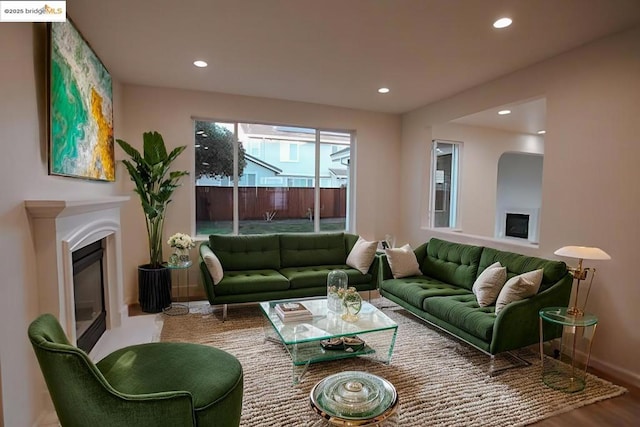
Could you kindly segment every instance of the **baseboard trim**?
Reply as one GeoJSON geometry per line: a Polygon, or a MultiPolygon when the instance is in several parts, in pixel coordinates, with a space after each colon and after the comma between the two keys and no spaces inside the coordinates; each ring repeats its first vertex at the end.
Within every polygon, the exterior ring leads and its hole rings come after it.
{"type": "Polygon", "coordinates": [[[589,363],[589,367],[598,371],[598,377],[600,373],[605,374],[610,378],[606,378],[606,379],[613,382],[620,381],[622,386],[631,386],[639,390],[640,390],[640,374],[632,372],[609,363],[603,361],[592,356],[589,363]]]}

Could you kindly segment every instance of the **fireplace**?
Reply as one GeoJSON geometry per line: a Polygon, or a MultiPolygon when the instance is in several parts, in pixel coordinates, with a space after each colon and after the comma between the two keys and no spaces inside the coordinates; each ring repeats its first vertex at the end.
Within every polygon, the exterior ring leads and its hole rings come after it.
{"type": "Polygon", "coordinates": [[[104,301],[103,256],[103,239],[72,252],[73,269],[74,307],[77,342],[78,347],[89,353],[99,339],[106,330],[106,313],[104,301]]]}
{"type": "Polygon", "coordinates": [[[513,237],[527,239],[529,234],[529,219],[530,215],[526,214],[512,213],[507,213],[506,216],[505,235],[509,237],[513,237]]]}
{"type": "Polygon", "coordinates": [[[531,244],[537,244],[539,237],[538,228],[539,230],[539,218],[540,208],[509,207],[497,207],[495,224],[496,230],[495,236],[498,238],[512,239],[514,242],[518,239],[526,240],[531,244]]]}
{"type": "Polygon", "coordinates": [[[82,200],[29,200],[24,203],[29,216],[36,254],[38,311],[42,313],[48,312],[57,317],[71,343],[84,346],[83,330],[77,329],[76,320],[83,322],[86,316],[101,318],[106,332],[123,324],[121,320],[128,315],[124,297],[122,275],[122,251],[120,217],[120,208],[130,197],[112,196],[98,199],[82,200]],[[101,270],[101,288],[90,292],[91,296],[76,288],[77,273],[82,276],[95,274],[97,269],[101,270]],[[94,267],[74,272],[74,263],[82,258],[94,267]],[[96,255],[96,247],[101,258],[98,264],[91,262],[96,255]],[[102,302],[103,308],[94,310],[94,302],[102,302]],[[95,253],[88,258],[87,253],[95,253]],[[76,308],[76,301],[80,302],[76,308]]]}

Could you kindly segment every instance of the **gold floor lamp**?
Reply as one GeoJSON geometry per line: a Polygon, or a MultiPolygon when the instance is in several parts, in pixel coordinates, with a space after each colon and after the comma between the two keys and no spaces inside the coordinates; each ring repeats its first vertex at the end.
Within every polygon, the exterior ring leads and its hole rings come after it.
{"type": "Polygon", "coordinates": [[[584,315],[584,312],[591,288],[592,283],[596,273],[596,268],[583,268],[583,260],[610,260],[611,258],[606,252],[599,248],[595,247],[573,246],[564,246],[553,253],[557,255],[570,258],[578,259],[578,263],[577,267],[567,267],[576,281],[576,289],[575,296],[572,306],[571,304],[566,313],[572,316],[580,317],[584,315]],[[580,282],[587,279],[590,271],[592,273],[584,303],[579,308],[579,302],[578,298],[579,294],[580,282]]]}

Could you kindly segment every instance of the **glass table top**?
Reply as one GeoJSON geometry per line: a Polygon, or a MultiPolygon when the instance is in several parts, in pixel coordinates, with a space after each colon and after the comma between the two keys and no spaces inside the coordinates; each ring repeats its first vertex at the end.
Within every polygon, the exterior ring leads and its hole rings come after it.
{"type": "Polygon", "coordinates": [[[397,394],[393,385],[385,379],[366,372],[356,371],[345,371],[327,377],[316,384],[310,392],[310,402],[312,407],[317,413],[330,420],[339,422],[334,424],[343,425],[369,425],[371,421],[377,425],[386,418],[393,414],[398,402],[397,394]],[[349,422],[350,421],[367,421],[365,423],[349,422]]]}
{"type": "Polygon", "coordinates": [[[167,263],[163,263],[170,269],[185,269],[191,267],[193,263],[193,261],[189,260],[190,261],[185,261],[178,264],[167,263]]]}
{"type": "Polygon", "coordinates": [[[539,316],[545,320],[550,322],[567,326],[584,326],[582,327],[591,326],[597,324],[598,320],[597,316],[589,313],[585,313],[581,315],[573,315],[567,313],[568,309],[567,307],[547,307],[549,308],[544,308],[539,311],[539,316]]]}
{"type": "Polygon", "coordinates": [[[296,300],[305,306],[313,315],[312,319],[301,321],[291,321],[283,322],[274,310],[276,305],[283,302],[289,302],[293,300],[261,302],[259,306],[281,339],[283,343],[288,345],[346,336],[352,336],[362,333],[380,331],[397,328],[397,324],[374,306],[367,302],[363,301],[361,310],[358,314],[359,319],[355,322],[347,322],[341,319],[341,314],[327,310],[327,299],[296,300]]]}

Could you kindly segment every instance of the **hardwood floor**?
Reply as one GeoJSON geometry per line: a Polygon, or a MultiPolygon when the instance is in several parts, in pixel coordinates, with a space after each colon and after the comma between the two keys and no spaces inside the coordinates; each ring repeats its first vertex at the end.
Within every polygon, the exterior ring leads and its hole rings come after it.
{"type": "Polygon", "coordinates": [[[546,427],[575,426],[583,427],[610,426],[631,427],[640,426],[640,389],[639,389],[621,381],[610,377],[605,373],[590,369],[590,372],[599,377],[607,380],[624,387],[629,391],[624,395],[585,406],[544,420],[531,425],[535,426],[546,427]]]}

